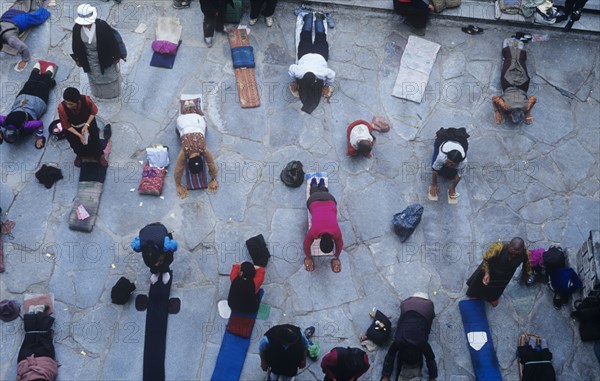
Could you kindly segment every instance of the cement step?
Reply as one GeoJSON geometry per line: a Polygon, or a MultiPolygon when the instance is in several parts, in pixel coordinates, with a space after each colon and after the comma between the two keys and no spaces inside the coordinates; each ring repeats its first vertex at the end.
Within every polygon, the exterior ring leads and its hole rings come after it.
{"type": "MultiPolygon", "coordinates": [[[[534,17],[527,18],[521,15],[510,15],[502,13],[498,19],[495,18],[495,7],[493,1],[463,0],[461,6],[451,9],[447,9],[440,13],[433,13],[432,17],[444,18],[467,21],[472,24],[478,21],[486,23],[507,24],[524,27],[528,29],[545,29],[554,30],[561,29],[565,26],[566,21],[552,25],[535,23],[534,17]]],[[[393,12],[393,4],[391,0],[307,0],[302,3],[327,9],[338,7],[344,7],[350,9],[358,9],[362,8],[366,10],[376,11],[393,12]]],[[[589,0],[585,7],[588,11],[583,14],[580,20],[573,25],[572,32],[581,33],[585,33],[600,34],[600,13],[596,12],[600,9],[600,0],[589,0]]],[[[558,0],[554,3],[558,5],[564,4],[564,0],[558,0]]],[[[295,0],[285,0],[290,2],[299,3],[295,0]]]]}

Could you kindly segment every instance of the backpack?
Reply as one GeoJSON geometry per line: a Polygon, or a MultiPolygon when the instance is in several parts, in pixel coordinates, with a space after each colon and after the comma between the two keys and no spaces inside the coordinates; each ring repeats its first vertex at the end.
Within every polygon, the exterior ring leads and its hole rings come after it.
{"type": "Polygon", "coordinates": [[[286,166],[281,172],[280,177],[281,181],[286,185],[290,187],[296,188],[300,186],[304,182],[304,178],[305,174],[303,170],[303,164],[299,161],[290,161],[286,166]]]}
{"type": "Polygon", "coordinates": [[[582,300],[578,300],[574,303],[575,309],[571,316],[579,320],[579,332],[582,341],[592,341],[600,339],[600,297],[591,297],[591,296],[582,300]]]}
{"type": "Polygon", "coordinates": [[[567,293],[571,294],[582,287],[582,283],[578,275],[572,268],[568,268],[564,267],[555,271],[551,274],[550,278],[550,282],[552,287],[555,292],[562,293],[567,293]]]}
{"type": "Polygon", "coordinates": [[[546,274],[550,276],[556,271],[566,266],[566,256],[564,250],[559,246],[552,246],[542,254],[544,266],[546,270],[546,274]]]}
{"type": "Polygon", "coordinates": [[[120,57],[123,61],[126,61],[127,55],[127,50],[121,35],[120,34],[116,29],[112,28],[111,28],[113,32],[115,39],[117,42],[119,47],[119,51],[120,57]]]}
{"type": "Polygon", "coordinates": [[[336,351],[338,355],[337,365],[335,367],[336,380],[344,381],[352,378],[356,374],[361,372],[366,368],[368,369],[369,365],[368,360],[365,364],[365,357],[366,353],[361,349],[348,347],[337,347],[331,350],[336,351]]]}
{"type": "Polygon", "coordinates": [[[468,142],[468,138],[471,136],[466,132],[466,128],[462,127],[460,128],[440,128],[436,133],[436,138],[441,140],[445,142],[448,141],[455,141],[459,143],[463,148],[465,152],[465,157],[466,157],[469,145],[468,142]]]}

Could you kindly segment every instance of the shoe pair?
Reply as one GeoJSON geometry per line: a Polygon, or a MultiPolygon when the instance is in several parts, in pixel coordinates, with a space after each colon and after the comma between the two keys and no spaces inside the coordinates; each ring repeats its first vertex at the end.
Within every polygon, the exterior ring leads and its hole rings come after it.
{"type": "MultiPolygon", "coordinates": [[[[165,285],[169,282],[170,278],[170,274],[167,272],[162,274],[162,281],[165,285]]],[[[150,280],[151,282],[151,284],[155,284],[158,280],[159,277],[158,274],[151,274],[150,280]]]]}
{"type": "Polygon", "coordinates": [[[325,187],[325,183],[324,178],[321,178],[318,182],[318,186],[317,184],[317,180],[316,178],[312,178],[310,185],[311,187],[316,186],[319,188],[323,188],[325,187]]]}
{"type": "MultiPolygon", "coordinates": [[[[272,27],[274,23],[274,19],[273,16],[268,16],[270,17],[265,17],[265,20],[267,27],[272,27]]],[[[258,19],[259,18],[254,18],[256,19],[250,19],[249,24],[250,26],[254,26],[257,23],[258,19]]]]}

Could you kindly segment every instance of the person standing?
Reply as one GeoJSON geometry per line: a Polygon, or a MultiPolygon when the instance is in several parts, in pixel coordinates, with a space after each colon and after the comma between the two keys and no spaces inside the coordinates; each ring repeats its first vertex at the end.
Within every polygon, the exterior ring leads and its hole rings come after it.
{"type": "Polygon", "coordinates": [[[415,34],[421,36],[425,36],[426,27],[429,17],[430,12],[434,10],[433,5],[426,1],[422,0],[393,0],[393,6],[396,13],[404,17],[406,22],[412,27],[415,34]]]}
{"type": "Polygon", "coordinates": [[[434,305],[426,293],[419,292],[403,301],[400,305],[401,312],[394,340],[389,349],[384,360],[381,381],[389,381],[394,369],[395,362],[397,362],[397,374],[405,379],[421,378],[421,371],[424,357],[427,364],[429,380],[436,380],[438,372],[434,353],[428,341],[432,323],[435,316],[434,305]]]}
{"type": "Polygon", "coordinates": [[[98,108],[88,95],[81,95],[77,88],[67,87],[63,94],[63,101],[58,106],[58,114],[63,131],[66,131],[65,136],[71,147],[77,156],[74,162],[75,166],[80,167],[82,159],[97,159],[102,166],[109,165],[104,155],[102,143],[100,140],[99,131],[95,117],[98,112],[98,108]]]}
{"type": "Polygon", "coordinates": [[[250,2],[251,8],[249,25],[254,26],[258,20],[259,14],[265,16],[265,20],[267,27],[272,27],[274,20],[273,16],[277,4],[277,0],[251,0],[250,2]]]}
{"type": "Polygon", "coordinates": [[[268,330],[259,342],[259,351],[261,362],[261,369],[264,371],[269,371],[268,378],[269,381],[291,381],[298,372],[298,369],[306,367],[306,358],[308,353],[309,341],[299,327],[288,324],[274,326],[268,330]]]}
{"type": "Polygon", "coordinates": [[[529,250],[525,249],[525,244],[522,238],[516,237],[509,242],[498,242],[491,245],[483,257],[483,261],[467,281],[468,289],[466,293],[468,297],[475,299],[482,299],[488,301],[496,308],[499,298],[512,278],[518,267],[522,264],[522,271],[521,276],[524,283],[531,274],[530,255],[529,250]]]}
{"type": "Polygon", "coordinates": [[[200,2],[201,10],[204,16],[203,25],[204,40],[208,48],[212,47],[214,34],[215,30],[222,33],[226,33],[224,26],[226,8],[230,0],[199,0],[200,2]]]}
{"type": "Polygon", "coordinates": [[[145,264],[149,267],[151,274],[150,280],[152,284],[156,284],[161,274],[163,284],[167,284],[171,278],[170,273],[170,265],[174,260],[173,256],[178,247],[178,243],[172,238],[172,234],[168,232],[167,228],[161,222],[156,222],[147,225],[141,229],[138,236],[134,238],[131,244],[132,249],[136,252],[141,252],[145,264]]]}
{"type": "Polygon", "coordinates": [[[77,66],[81,67],[88,76],[92,95],[98,98],[108,99],[117,98],[120,94],[121,80],[118,66],[121,56],[119,45],[115,36],[115,32],[109,24],[102,20],[97,18],[97,9],[89,4],[80,4],[77,9],[77,16],[73,29],[72,42],[73,58],[77,66]]]}

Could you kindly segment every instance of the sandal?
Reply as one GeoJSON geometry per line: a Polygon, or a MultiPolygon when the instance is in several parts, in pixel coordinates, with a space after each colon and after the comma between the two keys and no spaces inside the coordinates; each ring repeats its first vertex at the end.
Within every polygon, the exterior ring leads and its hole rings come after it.
{"type": "Polygon", "coordinates": [[[315,332],[315,328],[314,326],[310,326],[304,330],[304,334],[307,339],[309,339],[313,336],[315,332]]]}
{"type": "Polygon", "coordinates": [[[35,148],[38,149],[43,149],[45,146],[46,142],[46,138],[45,136],[37,137],[36,135],[35,144],[35,148]],[[42,143],[38,145],[38,142],[40,142],[42,143]]]}
{"type": "Polygon", "coordinates": [[[337,258],[335,258],[331,260],[331,268],[334,273],[338,273],[341,272],[341,261],[337,258]]]}
{"type": "Polygon", "coordinates": [[[461,28],[461,30],[465,33],[472,35],[477,34],[481,34],[483,33],[483,29],[473,25],[469,25],[466,27],[461,28]]]}
{"type": "Polygon", "coordinates": [[[310,272],[314,271],[314,260],[310,257],[305,257],[304,260],[304,266],[306,270],[306,271],[310,272]]]}

